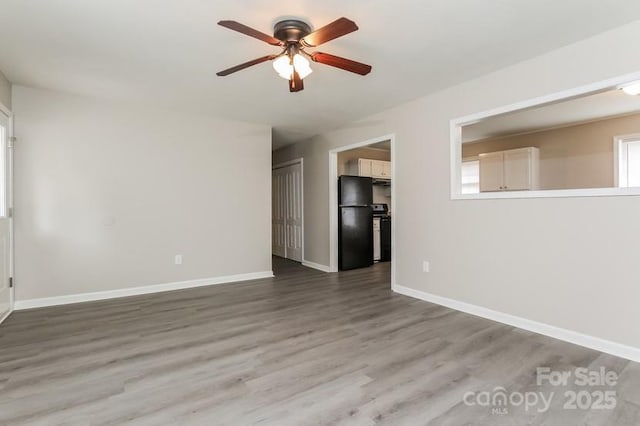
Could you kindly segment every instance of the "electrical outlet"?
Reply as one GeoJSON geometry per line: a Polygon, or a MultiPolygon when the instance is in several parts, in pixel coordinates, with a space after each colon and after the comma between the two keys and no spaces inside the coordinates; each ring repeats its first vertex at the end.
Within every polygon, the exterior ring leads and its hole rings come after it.
{"type": "Polygon", "coordinates": [[[430,270],[430,264],[427,260],[423,261],[423,272],[429,272],[430,270]]]}
{"type": "Polygon", "coordinates": [[[174,260],[175,265],[181,265],[183,261],[183,256],[180,254],[176,254],[174,260]]]}

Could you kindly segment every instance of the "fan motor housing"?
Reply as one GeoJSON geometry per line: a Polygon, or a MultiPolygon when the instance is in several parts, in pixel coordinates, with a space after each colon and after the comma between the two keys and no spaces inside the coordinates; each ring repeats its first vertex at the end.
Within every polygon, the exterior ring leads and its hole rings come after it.
{"type": "Polygon", "coordinates": [[[302,38],[311,33],[311,27],[306,23],[302,21],[294,19],[288,19],[279,22],[274,25],[274,37],[284,42],[299,42],[302,38]]]}

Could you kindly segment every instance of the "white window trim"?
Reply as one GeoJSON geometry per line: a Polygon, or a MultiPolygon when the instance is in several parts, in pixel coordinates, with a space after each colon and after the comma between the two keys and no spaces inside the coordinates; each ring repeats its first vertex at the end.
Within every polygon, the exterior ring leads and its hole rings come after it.
{"type": "MultiPolygon", "coordinates": [[[[614,137],[613,140],[614,166],[614,187],[620,188],[621,183],[620,166],[624,160],[623,157],[625,154],[621,146],[625,143],[630,142],[640,141],[640,133],[634,133],[636,134],[619,135],[614,137]]],[[[627,188],[626,184],[621,188],[627,188]]]]}
{"type": "MultiPolygon", "coordinates": [[[[462,158],[461,167],[461,171],[462,173],[462,168],[465,163],[469,163],[471,162],[478,163],[478,167],[479,165],[479,156],[468,156],[470,157],[466,157],[462,158]]],[[[465,193],[465,195],[468,194],[477,194],[479,193],[479,172],[477,177],[478,177],[477,181],[473,182],[472,183],[476,185],[477,189],[478,191],[469,193],[465,193]]],[[[462,192],[463,185],[466,185],[461,181],[461,190],[462,192]]],[[[466,183],[469,184],[469,182],[466,183]]]]}
{"type": "Polygon", "coordinates": [[[487,199],[541,198],[611,196],[623,196],[640,195],[640,188],[598,188],[576,189],[487,192],[475,194],[461,194],[462,127],[490,117],[572,98],[596,93],[607,90],[619,88],[632,81],[640,80],[640,71],[567,90],[524,101],[451,120],[450,125],[450,186],[452,200],[487,199]]]}

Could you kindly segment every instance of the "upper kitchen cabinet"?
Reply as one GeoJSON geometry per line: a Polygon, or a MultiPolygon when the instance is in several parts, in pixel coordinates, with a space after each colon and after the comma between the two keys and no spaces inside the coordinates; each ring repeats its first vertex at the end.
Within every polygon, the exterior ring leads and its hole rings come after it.
{"type": "Polygon", "coordinates": [[[480,192],[531,190],[538,189],[539,173],[539,152],[538,148],[532,147],[523,148],[479,154],[479,178],[480,192]]]}
{"type": "Polygon", "coordinates": [[[357,171],[355,171],[355,174],[362,177],[372,177],[373,175],[373,164],[372,164],[374,160],[366,159],[358,159],[357,162],[357,171]]]}
{"type": "Polygon", "coordinates": [[[350,162],[348,166],[348,173],[355,175],[383,179],[391,179],[391,162],[387,161],[367,159],[360,158],[356,161],[350,162]]]}
{"type": "Polygon", "coordinates": [[[383,161],[383,176],[384,176],[390,179],[392,175],[391,162],[389,161],[383,161]]]}
{"type": "Polygon", "coordinates": [[[391,161],[384,161],[372,160],[372,177],[386,179],[391,179],[391,161]]]}

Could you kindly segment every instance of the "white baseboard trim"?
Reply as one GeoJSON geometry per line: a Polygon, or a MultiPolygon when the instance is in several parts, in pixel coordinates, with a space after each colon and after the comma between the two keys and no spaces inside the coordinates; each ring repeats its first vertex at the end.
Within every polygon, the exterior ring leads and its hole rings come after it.
{"type": "Polygon", "coordinates": [[[0,317],[0,324],[9,317],[12,312],[12,310],[7,311],[4,315],[0,317]]]}
{"type": "Polygon", "coordinates": [[[331,272],[330,267],[328,266],[304,260],[301,262],[303,266],[318,270],[324,272],[328,273],[331,272]]]}
{"type": "Polygon", "coordinates": [[[160,284],[126,288],[114,290],[85,293],[43,298],[20,300],[15,301],[14,310],[22,310],[43,307],[102,300],[132,296],[191,288],[244,281],[265,278],[269,278],[274,276],[272,271],[257,272],[192,280],[160,284]]]}
{"type": "Polygon", "coordinates": [[[520,317],[508,314],[460,301],[428,293],[399,285],[394,285],[391,289],[397,293],[436,304],[498,322],[554,338],[637,362],[640,362],[640,348],[630,346],[573,331],[520,317]]]}

